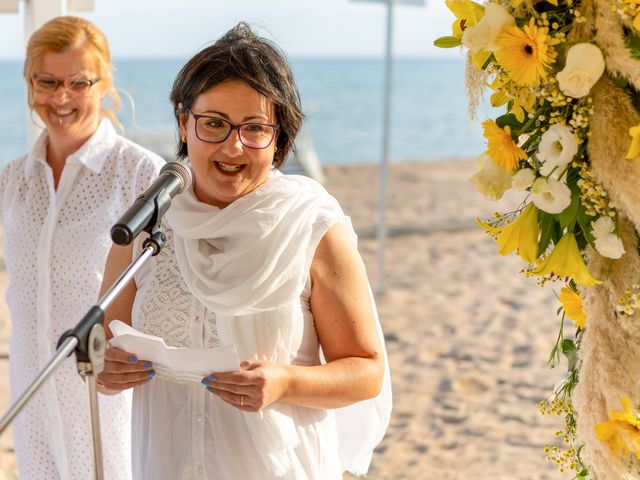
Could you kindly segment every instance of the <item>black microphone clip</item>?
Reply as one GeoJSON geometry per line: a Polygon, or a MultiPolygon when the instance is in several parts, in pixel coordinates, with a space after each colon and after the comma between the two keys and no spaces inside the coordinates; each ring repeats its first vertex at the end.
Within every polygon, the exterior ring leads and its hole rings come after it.
{"type": "Polygon", "coordinates": [[[140,195],[129,209],[125,212],[111,229],[111,237],[114,243],[121,245],[129,245],[143,230],[151,234],[170,206],[172,197],[189,189],[192,183],[192,177],[190,169],[181,163],[175,162],[170,162],[162,167],[158,178],[144,193],[140,195]]]}

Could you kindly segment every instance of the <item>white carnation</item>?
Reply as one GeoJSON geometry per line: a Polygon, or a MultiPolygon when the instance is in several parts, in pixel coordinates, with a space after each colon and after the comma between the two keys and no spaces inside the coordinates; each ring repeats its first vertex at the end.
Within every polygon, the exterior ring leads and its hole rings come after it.
{"type": "Polygon", "coordinates": [[[611,217],[607,216],[602,216],[595,221],[591,222],[592,234],[596,239],[601,238],[609,234],[613,233],[615,229],[615,225],[611,217]]]}
{"type": "Polygon", "coordinates": [[[556,74],[560,89],[566,95],[573,98],[580,98],[588,95],[592,87],[596,83],[603,73],[605,68],[605,62],[601,50],[596,46],[590,43],[578,43],[570,48],[567,53],[565,68],[556,74]]]}
{"type": "Polygon", "coordinates": [[[549,127],[547,131],[543,133],[538,148],[537,157],[543,164],[539,172],[545,176],[551,175],[557,180],[565,170],[567,165],[572,161],[578,150],[578,144],[575,135],[567,126],[557,123],[549,127]]]}
{"type": "Polygon", "coordinates": [[[536,177],[536,173],[533,169],[525,168],[517,171],[513,176],[511,186],[515,189],[519,191],[523,191],[531,187],[536,177]]]}
{"type": "Polygon", "coordinates": [[[506,190],[510,189],[512,176],[502,168],[496,165],[487,153],[482,153],[476,161],[477,171],[470,179],[475,188],[484,195],[495,200],[500,199],[506,190]]]}
{"type": "Polygon", "coordinates": [[[552,214],[556,214],[560,213],[568,207],[571,202],[571,192],[567,185],[553,178],[539,177],[534,182],[531,189],[533,202],[539,209],[552,214]]]}
{"type": "Polygon", "coordinates": [[[509,14],[502,6],[496,3],[488,3],[485,8],[484,15],[477,24],[464,30],[461,41],[463,45],[467,47],[473,55],[481,50],[494,51],[498,48],[495,44],[495,40],[498,34],[503,27],[509,25],[515,25],[514,17],[509,14]]]}
{"type": "Polygon", "coordinates": [[[609,233],[595,240],[595,247],[598,252],[603,256],[609,258],[615,259],[619,259],[623,255],[625,251],[621,239],[617,235],[613,233],[609,233]]]}

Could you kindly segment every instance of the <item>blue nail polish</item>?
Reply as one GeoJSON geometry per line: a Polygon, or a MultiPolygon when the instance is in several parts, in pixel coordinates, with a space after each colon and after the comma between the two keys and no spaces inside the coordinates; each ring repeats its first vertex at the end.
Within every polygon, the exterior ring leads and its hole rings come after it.
{"type": "Polygon", "coordinates": [[[208,386],[206,389],[211,393],[213,393],[213,391],[212,387],[208,386]]]}
{"type": "Polygon", "coordinates": [[[207,378],[212,381],[216,381],[217,379],[217,377],[213,375],[211,375],[208,377],[207,378]]]}
{"type": "Polygon", "coordinates": [[[129,362],[132,363],[137,363],[138,360],[136,356],[133,356],[129,358],[129,362]]]}
{"type": "Polygon", "coordinates": [[[205,378],[201,380],[201,384],[206,385],[208,385],[208,381],[207,378],[205,378]]]}
{"type": "Polygon", "coordinates": [[[149,372],[148,373],[148,377],[153,377],[157,374],[156,373],[155,371],[151,371],[149,372]]]}
{"type": "Polygon", "coordinates": [[[149,370],[153,368],[153,364],[151,362],[147,362],[146,364],[145,362],[144,369],[149,370]]]}

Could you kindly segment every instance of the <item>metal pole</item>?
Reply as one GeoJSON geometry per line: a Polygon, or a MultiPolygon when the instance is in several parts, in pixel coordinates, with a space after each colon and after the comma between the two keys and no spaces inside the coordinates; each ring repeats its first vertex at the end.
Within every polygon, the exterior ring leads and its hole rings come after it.
{"type": "Polygon", "coordinates": [[[58,349],[53,357],[32,383],[11,407],[7,412],[0,420],[0,433],[2,433],[11,423],[15,417],[21,411],[28,401],[57,368],[75,349],[78,344],[78,339],[74,337],[68,337],[58,349]]]}
{"type": "Polygon", "coordinates": [[[386,237],[387,232],[386,225],[386,205],[389,152],[390,113],[392,86],[392,52],[393,30],[393,6],[394,0],[387,0],[387,13],[384,86],[383,115],[382,156],[379,172],[379,205],[377,238],[378,242],[377,268],[376,271],[376,293],[381,294],[384,292],[384,260],[386,237]]]}
{"type": "MultiPolygon", "coordinates": [[[[65,15],[66,11],[66,0],[25,0],[24,23],[25,46],[33,33],[45,23],[49,20],[57,16],[65,15]]],[[[26,136],[27,150],[31,150],[35,142],[42,131],[41,127],[34,124],[31,118],[32,114],[27,106],[26,125],[26,136]]]]}

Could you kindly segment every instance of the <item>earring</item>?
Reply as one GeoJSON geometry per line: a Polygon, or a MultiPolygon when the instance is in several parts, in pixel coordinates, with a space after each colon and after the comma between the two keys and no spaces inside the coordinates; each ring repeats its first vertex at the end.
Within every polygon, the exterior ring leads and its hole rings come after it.
{"type": "Polygon", "coordinates": [[[278,151],[278,147],[275,147],[274,149],[274,153],[278,151]]]}
{"type": "Polygon", "coordinates": [[[181,141],[182,143],[186,143],[186,136],[184,135],[181,136],[181,141]]]}

